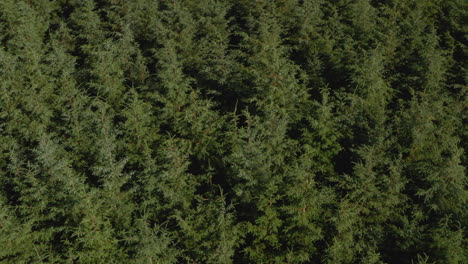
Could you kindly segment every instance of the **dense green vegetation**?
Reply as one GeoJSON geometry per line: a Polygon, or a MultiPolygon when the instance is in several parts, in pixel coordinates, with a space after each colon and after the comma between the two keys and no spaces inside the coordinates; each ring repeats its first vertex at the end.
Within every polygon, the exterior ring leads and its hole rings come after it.
{"type": "Polygon", "coordinates": [[[466,65],[468,4],[462,0],[59,0],[0,0],[0,263],[345,263],[443,264],[466,263],[468,256],[467,241],[468,205],[466,170],[468,163],[468,98],[466,65]]]}

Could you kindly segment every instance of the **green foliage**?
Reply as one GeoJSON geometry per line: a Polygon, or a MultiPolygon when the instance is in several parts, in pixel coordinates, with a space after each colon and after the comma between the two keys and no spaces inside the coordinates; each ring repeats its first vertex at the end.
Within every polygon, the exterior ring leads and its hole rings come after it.
{"type": "Polygon", "coordinates": [[[0,263],[396,263],[465,263],[468,258],[467,246],[468,200],[466,172],[468,147],[466,65],[466,2],[459,0],[438,1],[310,0],[251,1],[247,0],[137,0],[133,1],[113,0],[0,0],[0,263]]]}

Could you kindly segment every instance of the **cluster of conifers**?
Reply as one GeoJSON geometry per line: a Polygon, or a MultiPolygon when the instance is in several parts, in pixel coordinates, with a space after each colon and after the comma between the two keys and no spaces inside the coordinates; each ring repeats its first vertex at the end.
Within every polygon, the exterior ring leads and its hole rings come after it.
{"type": "Polygon", "coordinates": [[[466,69],[466,24],[468,6],[461,0],[115,0],[0,0],[0,263],[221,263],[442,264],[467,263],[467,204],[466,176],[468,137],[466,69]]]}

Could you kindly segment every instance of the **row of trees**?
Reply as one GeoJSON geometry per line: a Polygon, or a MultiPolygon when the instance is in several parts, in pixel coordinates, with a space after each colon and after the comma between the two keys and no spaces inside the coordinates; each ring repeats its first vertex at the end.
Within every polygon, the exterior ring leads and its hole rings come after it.
{"type": "Polygon", "coordinates": [[[463,263],[468,257],[466,246],[467,201],[466,178],[468,139],[466,68],[466,22],[468,6],[463,0],[277,0],[133,0],[0,0],[0,245],[0,263],[409,263],[463,263]]]}

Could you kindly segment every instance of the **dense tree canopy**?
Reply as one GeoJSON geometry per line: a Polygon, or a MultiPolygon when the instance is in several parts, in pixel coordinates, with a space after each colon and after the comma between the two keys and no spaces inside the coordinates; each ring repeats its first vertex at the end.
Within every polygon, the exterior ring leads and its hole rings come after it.
{"type": "Polygon", "coordinates": [[[119,0],[0,0],[0,263],[241,263],[446,264],[466,263],[468,256],[467,241],[468,205],[466,170],[468,163],[468,97],[466,65],[468,4],[463,0],[119,0]]]}

